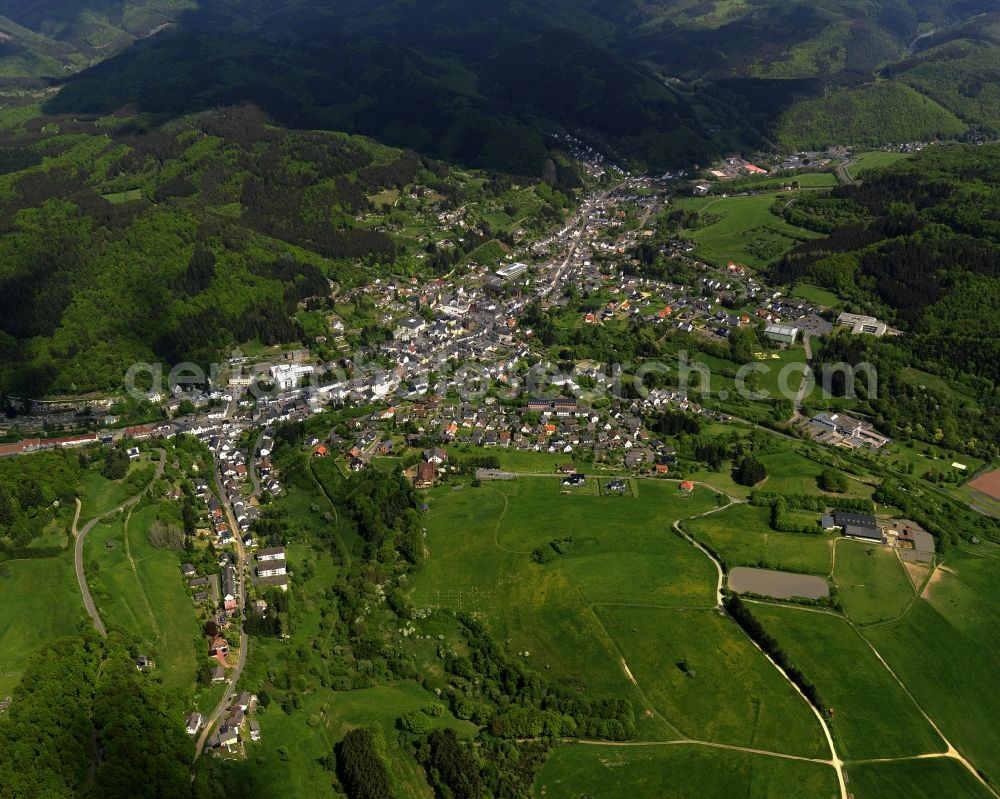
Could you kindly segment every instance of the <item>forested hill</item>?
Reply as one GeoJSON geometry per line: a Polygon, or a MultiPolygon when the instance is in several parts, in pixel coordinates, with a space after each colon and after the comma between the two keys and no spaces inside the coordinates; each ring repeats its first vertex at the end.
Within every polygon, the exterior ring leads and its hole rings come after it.
{"type": "MultiPolygon", "coordinates": [[[[211,362],[230,346],[247,342],[263,345],[304,341],[328,332],[330,279],[345,289],[391,268],[395,273],[448,271],[473,249],[494,239],[494,232],[482,216],[467,215],[468,225],[459,235],[438,227],[438,213],[479,200],[513,208],[542,226],[558,221],[571,200],[548,184],[514,191],[508,178],[453,171],[443,164],[358,137],[276,128],[254,108],[234,107],[180,119],[163,127],[144,128],[136,118],[90,121],[40,117],[0,136],[0,392],[33,397],[119,388],[130,364],[151,360],[211,362]],[[439,250],[433,241],[461,235],[464,241],[439,250]]],[[[560,167],[561,179],[573,182],[573,167],[560,167]]]]}
{"type": "Polygon", "coordinates": [[[656,170],[699,163],[730,150],[901,142],[1000,131],[993,74],[1000,70],[1000,14],[990,0],[893,0],[877,4],[855,0],[760,0],[744,4],[694,0],[437,0],[430,2],[330,0],[326,2],[241,0],[139,0],[126,9],[106,0],[26,6],[16,0],[0,0],[0,47],[6,55],[0,84],[21,88],[63,87],[47,107],[56,113],[111,113],[128,104],[167,118],[224,104],[253,102],[285,126],[342,130],[468,165],[520,174],[542,174],[547,132],[565,127],[640,168],[656,170]]]}
{"type": "Polygon", "coordinates": [[[791,203],[783,210],[790,221],[830,235],[800,246],[775,266],[771,277],[781,283],[804,279],[831,289],[852,302],[855,310],[875,313],[905,331],[901,338],[835,337],[824,353],[825,361],[872,361],[887,367],[880,372],[882,398],[875,415],[906,417],[903,408],[910,399],[923,407],[912,410],[909,420],[921,419],[934,428],[950,417],[953,436],[974,437],[983,443],[1000,440],[996,413],[1000,375],[1000,232],[1000,143],[982,146],[935,147],[883,171],[864,173],[864,182],[791,203]],[[943,405],[949,398],[917,398],[912,389],[891,378],[907,365],[948,378],[971,398],[949,415],[943,405]]]}
{"type": "Polygon", "coordinates": [[[333,3],[320,7],[296,3],[208,3],[183,15],[176,26],[69,80],[45,108],[54,113],[111,113],[126,105],[167,116],[240,102],[253,102],[285,126],[332,129],[372,136],[378,140],[480,168],[498,169],[515,174],[540,175],[544,164],[546,133],[563,128],[581,133],[642,166],[657,169],[703,161],[717,152],[691,102],[640,65],[622,58],[598,43],[591,25],[574,25],[573,2],[564,2],[555,8],[500,2],[411,4],[372,9],[361,4],[333,3]]]}

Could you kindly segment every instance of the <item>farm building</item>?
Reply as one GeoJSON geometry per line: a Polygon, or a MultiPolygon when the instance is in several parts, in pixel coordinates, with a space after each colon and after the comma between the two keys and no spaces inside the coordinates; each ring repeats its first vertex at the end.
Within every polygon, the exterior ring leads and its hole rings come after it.
{"type": "Polygon", "coordinates": [[[844,536],[864,540],[881,543],[885,540],[874,516],[863,514],[838,512],[833,515],[834,526],[840,527],[844,536]]]}

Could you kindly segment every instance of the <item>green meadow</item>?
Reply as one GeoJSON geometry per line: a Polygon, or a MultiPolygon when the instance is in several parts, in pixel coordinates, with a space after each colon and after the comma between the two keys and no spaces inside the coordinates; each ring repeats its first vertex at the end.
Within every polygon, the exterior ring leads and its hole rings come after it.
{"type": "Polygon", "coordinates": [[[772,213],[771,208],[777,198],[790,196],[788,192],[769,192],[755,195],[728,197],[684,198],[676,202],[676,208],[697,211],[702,219],[703,226],[684,232],[684,236],[696,245],[696,254],[710,262],[720,265],[735,261],[756,269],[763,268],[802,241],[817,238],[819,234],[791,225],[782,218],[772,213]]]}
{"type": "Polygon", "coordinates": [[[995,721],[1000,715],[1000,697],[995,689],[998,664],[1000,660],[1000,614],[996,610],[995,587],[1000,579],[1000,560],[963,552],[949,553],[944,568],[938,567],[921,597],[901,618],[891,622],[867,627],[862,630],[919,703],[956,747],[995,785],[1000,783],[1000,728],[995,721]]]}
{"type": "Polygon", "coordinates": [[[809,757],[829,756],[829,750],[812,710],[734,623],[714,610],[679,611],[670,609],[608,606],[598,610],[602,623],[621,650],[635,678],[658,713],[689,738],[809,757]]]}
{"type": "Polygon", "coordinates": [[[682,527],[697,540],[715,551],[729,569],[735,566],[752,566],[821,575],[828,575],[832,566],[832,540],[824,535],[810,535],[776,532],[770,528],[770,509],[743,504],[736,504],[724,510],[699,518],[683,522],[682,527]]]}
{"type": "Polygon", "coordinates": [[[849,767],[850,787],[856,799],[937,799],[942,796],[951,799],[988,799],[993,795],[983,787],[968,770],[955,760],[940,758],[935,759],[853,765],[849,767]]]}
{"type": "Polygon", "coordinates": [[[583,797],[620,797],[637,796],[682,797],[693,799],[732,799],[739,796],[766,799],[773,797],[808,797],[812,799],[836,799],[839,795],[835,773],[831,767],[821,764],[770,757],[697,745],[675,744],[624,746],[576,744],[557,747],[543,766],[535,785],[535,799],[579,799],[583,797]]]}
{"type": "MultiPolygon", "coordinates": [[[[426,518],[428,558],[408,591],[410,600],[417,607],[446,607],[475,613],[488,621],[497,639],[508,639],[511,651],[526,652],[528,665],[591,696],[622,695],[631,698],[638,709],[645,705],[623,671],[618,647],[599,618],[607,607],[619,605],[710,609],[714,604],[715,569],[706,557],[670,529],[674,519],[714,508],[717,494],[698,488],[691,497],[680,493],[675,482],[638,481],[636,497],[560,494],[559,481],[553,478],[523,478],[512,482],[488,483],[479,488],[439,488],[425,495],[430,507],[426,518]],[[563,553],[542,565],[533,560],[532,550],[549,548],[555,540],[563,553]]],[[[666,734],[659,722],[641,722],[639,732],[660,737],[666,734]]]]}
{"type": "Polygon", "coordinates": [[[837,542],[836,561],[833,576],[839,588],[847,615],[856,623],[865,624],[895,618],[904,612],[915,597],[912,584],[894,550],[880,545],[844,539],[837,542]]]}
{"type": "Polygon", "coordinates": [[[193,685],[198,662],[194,644],[200,635],[193,606],[180,571],[180,560],[175,552],[154,547],[149,543],[148,531],[156,515],[156,505],[144,505],[128,516],[128,511],[96,525],[88,535],[84,545],[84,563],[94,600],[105,626],[120,626],[150,648],[148,653],[161,671],[165,686],[188,691],[193,685]],[[126,547],[126,519],[128,519],[126,547]]]}
{"type": "Polygon", "coordinates": [[[839,753],[846,759],[901,757],[945,751],[944,743],[920,713],[918,708],[880,662],[859,634],[843,618],[833,614],[755,603],[752,608],[754,614],[819,692],[834,713],[829,722],[839,753]]]}
{"type": "Polygon", "coordinates": [[[61,557],[6,561],[0,564],[0,604],[3,608],[0,618],[0,698],[8,694],[20,680],[21,674],[30,656],[48,640],[76,634],[78,624],[87,617],[73,571],[72,558],[67,554],[61,557]]]}

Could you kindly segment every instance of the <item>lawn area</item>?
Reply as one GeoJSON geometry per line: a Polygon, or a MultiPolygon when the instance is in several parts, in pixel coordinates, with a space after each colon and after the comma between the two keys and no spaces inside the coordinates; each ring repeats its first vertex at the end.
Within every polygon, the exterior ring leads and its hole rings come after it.
{"type": "Polygon", "coordinates": [[[156,514],[156,506],[150,505],[134,511],[128,527],[129,547],[140,581],[152,607],[155,624],[152,637],[147,627],[145,639],[156,651],[157,666],[163,671],[163,682],[167,688],[187,690],[193,685],[199,661],[193,643],[201,634],[192,602],[180,570],[180,559],[174,551],[153,547],[149,540],[148,532],[156,514]]]}
{"type": "Polygon", "coordinates": [[[850,175],[856,178],[866,169],[877,169],[889,166],[899,161],[909,157],[909,154],[897,152],[873,151],[869,152],[858,153],[853,156],[856,163],[849,168],[850,175]]]}
{"type": "Polygon", "coordinates": [[[106,512],[119,505],[131,496],[124,480],[114,481],[106,479],[97,468],[91,467],[82,476],[80,485],[81,511],[77,527],[82,527],[90,520],[106,512]]]}
{"type": "MultiPolygon", "coordinates": [[[[695,243],[697,255],[720,266],[735,261],[759,270],[778,258],[801,241],[818,238],[819,234],[789,225],[784,219],[773,214],[770,209],[779,195],[778,191],[755,195],[720,198],[682,198],[675,203],[678,209],[697,210],[705,226],[683,232],[684,237],[695,243]]],[[[782,197],[792,196],[787,192],[779,192],[782,197]]]]}
{"type": "Polygon", "coordinates": [[[832,540],[828,536],[784,533],[773,531],[769,526],[770,509],[739,503],[717,513],[683,522],[682,527],[697,540],[707,546],[722,559],[727,569],[737,566],[751,566],[827,576],[831,569],[832,540]]]}
{"type": "Polygon", "coordinates": [[[804,347],[796,346],[792,348],[777,351],[773,350],[764,351],[765,359],[752,361],[761,368],[753,370],[759,375],[757,391],[772,399],[786,399],[793,400],[800,385],[803,375],[807,370],[804,347]]]}
{"type": "MultiPolygon", "coordinates": [[[[903,443],[894,442],[883,450],[881,457],[887,461],[889,465],[918,477],[925,475],[929,471],[949,473],[953,471],[951,463],[959,463],[967,466],[965,470],[954,470],[960,480],[968,480],[982,468],[984,461],[967,455],[948,451],[936,446],[922,442],[909,446],[903,443]],[[912,472],[908,471],[912,463],[912,472]]],[[[959,495],[961,491],[955,483],[942,483],[939,487],[959,495]]]]}
{"type": "Polygon", "coordinates": [[[193,686],[197,664],[194,641],[200,635],[193,606],[180,573],[180,561],[174,552],[151,547],[147,533],[156,513],[155,506],[148,505],[133,512],[128,524],[128,551],[126,547],[124,524],[127,512],[94,526],[84,543],[84,563],[94,601],[107,627],[120,626],[150,647],[149,654],[162,672],[164,684],[173,689],[188,690],[193,686]],[[114,544],[110,549],[105,545],[109,540],[114,544]],[[129,559],[130,551],[134,565],[129,559]]]}
{"type": "Polygon", "coordinates": [[[840,298],[832,292],[826,289],[810,284],[803,283],[795,286],[791,291],[791,296],[803,299],[813,304],[836,308],[842,305],[840,298]]]}
{"type": "Polygon", "coordinates": [[[0,563],[0,605],[4,609],[0,616],[0,697],[9,694],[19,680],[28,659],[43,643],[52,639],[76,634],[78,623],[86,614],[75,578],[71,556],[67,553],[61,557],[14,560],[0,563]]]}
{"type": "Polygon", "coordinates": [[[856,623],[865,624],[895,618],[904,612],[915,596],[912,584],[894,550],[876,544],[842,539],[837,542],[836,560],[833,577],[838,586],[846,613],[856,623]]]}
{"type": "MultiPolygon", "coordinates": [[[[483,615],[499,640],[510,639],[510,651],[530,651],[530,666],[591,696],[621,695],[630,698],[639,710],[643,705],[622,671],[619,655],[589,605],[607,603],[710,608],[714,603],[715,572],[708,558],[670,531],[672,520],[715,507],[715,493],[699,489],[691,496],[681,495],[675,483],[639,481],[637,496],[562,496],[555,478],[523,478],[516,481],[461,488],[442,487],[424,494],[430,506],[426,519],[428,559],[412,583],[408,598],[417,607],[446,607],[483,615]],[[565,553],[544,564],[536,563],[529,553],[559,539],[565,553]]],[[[645,733],[662,738],[666,731],[655,723],[645,733]]]]}
{"type": "Polygon", "coordinates": [[[664,744],[659,746],[617,747],[611,746],[569,745],[558,747],[542,767],[535,786],[535,799],[578,799],[584,797],[682,797],[693,799],[732,799],[736,797],[767,799],[774,797],[800,797],[812,799],[834,799],[839,795],[834,770],[828,766],[697,746],[664,744]]]}
{"type": "Polygon", "coordinates": [[[141,188],[127,190],[100,195],[101,197],[111,204],[120,204],[125,202],[141,200],[144,196],[141,188]]]}
{"type": "MultiPolygon", "coordinates": [[[[418,799],[432,799],[433,795],[420,766],[398,741],[395,720],[404,713],[439,701],[416,683],[401,683],[362,690],[339,692],[323,689],[303,695],[301,709],[287,715],[278,704],[272,704],[257,713],[261,729],[261,741],[247,744],[247,761],[214,762],[209,779],[212,785],[228,794],[249,796],[337,797],[342,795],[334,790],[330,773],[319,762],[332,754],[335,746],[352,727],[373,724],[381,727],[385,735],[387,760],[397,796],[418,799]]],[[[458,721],[446,711],[444,715],[433,720],[435,726],[451,726],[464,735],[470,735],[477,729],[468,722],[458,721]]]]}
{"type": "Polygon", "coordinates": [[[601,466],[576,460],[573,453],[555,453],[526,451],[513,448],[487,448],[464,445],[452,445],[445,447],[452,461],[466,459],[472,457],[495,456],[499,461],[502,470],[524,473],[554,474],[559,465],[575,462],[578,471],[586,473],[625,473],[620,469],[606,469],[601,466]]]}
{"type": "MultiPolygon", "coordinates": [[[[766,490],[781,493],[801,493],[819,495],[827,494],[818,488],[817,478],[827,467],[792,450],[785,450],[780,452],[761,456],[760,460],[767,466],[768,477],[761,487],[766,490]]],[[[849,479],[847,491],[842,495],[826,495],[860,498],[870,498],[875,488],[858,481],[849,479]]]]}
{"type": "Polygon", "coordinates": [[[840,616],[756,603],[751,606],[752,611],[794,663],[816,687],[825,701],[835,712],[830,724],[839,753],[845,759],[899,757],[945,751],[944,743],[850,624],[840,616]]]}
{"type": "Polygon", "coordinates": [[[1000,560],[979,557],[980,563],[969,563],[950,552],[945,563],[954,573],[938,568],[923,595],[901,619],[885,624],[864,628],[863,633],[874,645],[921,705],[962,753],[995,784],[1000,784],[1000,728],[995,721],[1000,715],[1000,696],[995,689],[998,663],[1000,659],[1000,614],[996,609],[995,588],[1000,582],[1000,560]]]}
{"type": "Polygon", "coordinates": [[[849,766],[850,788],[856,799],[938,799],[943,796],[952,799],[988,799],[992,795],[958,762],[948,759],[931,759],[849,766]]]}
{"type": "Polygon", "coordinates": [[[712,610],[677,611],[668,609],[606,606],[596,610],[602,622],[622,652],[632,674],[657,711],[685,735],[696,739],[812,757],[830,755],[819,724],[808,705],[731,620],[712,610]]]}

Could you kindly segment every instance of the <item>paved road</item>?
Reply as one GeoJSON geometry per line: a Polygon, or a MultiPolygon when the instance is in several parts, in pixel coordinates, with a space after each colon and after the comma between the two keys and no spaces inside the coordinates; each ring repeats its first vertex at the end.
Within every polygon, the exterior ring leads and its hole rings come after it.
{"type": "MultiPolygon", "coordinates": [[[[245,665],[248,646],[248,637],[241,623],[239,653],[238,660],[229,677],[226,692],[207,720],[196,744],[195,760],[201,755],[209,734],[222,715],[230,705],[236,690],[236,686],[245,665]]],[[[246,607],[246,578],[247,554],[242,542],[242,536],[233,513],[231,504],[225,491],[219,466],[216,460],[214,473],[216,488],[221,502],[226,511],[227,519],[234,536],[238,562],[237,571],[239,582],[240,607],[241,615],[245,617],[246,607]]]]}
{"type": "Polygon", "coordinates": [[[846,185],[854,185],[860,182],[850,175],[849,168],[857,162],[851,158],[837,165],[835,172],[839,180],[846,185]]]}
{"type": "MultiPolygon", "coordinates": [[[[95,627],[101,636],[106,636],[107,632],[94,603],[85,575],[83,560],[83,551],[85,538],[98,521],[109,516],[120,512],[136,504],[148,488],[148,485],[143,490],[120,505],[107,512],[96,517],[87,523],[81,531],[77,532],[77,524],[81,508],[79,499],[77,499],[77,507],[72,529],[75,539],[74,561],[76,576],[86,610],[93,621],[95,627]]],[[[162,476],[166,460],[166,452],[162,449],[157,449],[160,456],[156,469],[154,480],[162,476]]]]}
{"type": "Polygon", "coordinates": [[[564,260],[556,272],[549,286],[544,293],[548,294],[556,289],[565,271],[582,240],[582,232],[586,229],[590,221],[590,214],[599,202],[603,201],[626,182],[622,182],[603,192],[599,195],[585,202],[580,211],[578,221],[574,224],[575,232],[581,235],[573,238],[573,242],[564,260]]]}

